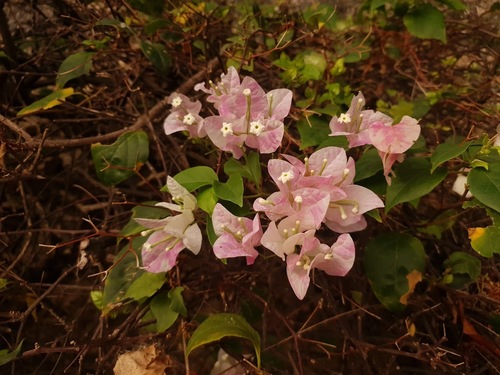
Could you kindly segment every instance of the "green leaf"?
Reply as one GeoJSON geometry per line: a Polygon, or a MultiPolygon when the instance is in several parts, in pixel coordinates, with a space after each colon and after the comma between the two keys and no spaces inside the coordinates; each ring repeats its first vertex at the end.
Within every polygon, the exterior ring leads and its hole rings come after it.
{"type": "Polygon", "coordinates": [[[218,181],[214,181],[213,186],[214,191],[216,196],[224,200],[232,202],[241,207],[243,206],[243,197],[244,187],[242,177],[239,175],[236,174],[229,176],[229,177],[226,183],[222,183],[218,181]]]}
{"type": "Polygon", "coordinates": [[[392,184],[387,187],[386,202],[385,213],[399,203],[408,202],[421,197],[429,193],[446,177],[447,173],[446,169],[442,168],[436,169],[434,173],[430,174],[430,163],[428,159],[420,157],[416,157],[408,159],[398,166],[395,171],[396,177],[392,179],[392,184]]]}
{"type": "Polygon", "coordinates": [[[218,198],[215,193],[213,187],[211,187],[199,192],[197,195],[197,201],[198,207],[199,207],[204,211],[211,215],[217,202],[218,202],[218,198]]]}
{"type": "Polygon", "coordinates": [[[58,73],[56,79],[56,84],[58,88],[63,88],[67,82],[73,79],[89,73],[92,67],[94,52],[89,52],[81,51],[67,57],[62,63],[59,68],[58,73]]]}
{"type": "Polygon", "coordinates": [[[100,181],[108,186],[115,185],[134,175],[148,159],[149,153],[149,142],[147,134],[143,131],[138,131],[134,132],[129,132],[122,135],[111,145],[103,145],[99,143],[91,145],[91,151],[97,175],[100,181]]]}
{"type": "Polygon", "coordinates": [[[166,273],[154,273],[146,272],[141,275],[133,281],[126,291],[125,298],[131,298],[137,301],[145,298],[150,297],[156,293],[164,284],[166,280],[166,273]]]}
{"type": "Polygon", "coordinates": [[[378,152],[375,148],[371,148],[363,153],[359,160],[356,163],[356,174],[354,179],[354,183],[373,176],[383,169],[382,161],[379,156],[378,152]]]}
{"type": "Polygon", "coordinates": [[[163,207],[154,206],[159,202],[153,201],[148,201],[138,205],[132,208],[132,213],[131,218],[124,228],[120,231],[119,235],[123,237],[131,236],[139,233],[146,229],[146,228],[136,222],[134,218],[161,219],[167,217],[170,213],[163,207]]]}
{"type": "Polygon", "coordinates": [[[172,301],[170,307],[172,310],[180,314],[185,317],[187,316],[187,310],[184,303],[182,296],[182,292],[184,291],[184,287],[176,287],[168,292],[168,296],[171,300],[172,301]]]}
{"type": "Polygon", "coordinates": [[[7,285],[8,284],[8,280],[4,278],[0,278],[0,290],[4,289],[7,285]]]}
{"type": "Polygon", "coordinates": [[[21,351],[23,342],[24,342],[24,338],[12,352],[7,349],[0,350],[0,366],[12,361],[13,360],[18,356],[21,351]]]}
{"type": "Polygon", "coordinates": [[[61,104],[67,98],[74,94],[74,88],[68,88],[57,90],[45,97],[25,107],[18,112],[17,115],[18,116],[29,114],[41,110],[46,110],[61,104]]]}
{"type": "MultiPolygon", "coordinates": [[[[198,166],[196,167],[189,168],[181,172],[174,176],[174,179],[186,189],[191,192],[203,186],[211,185],[219,179],[213,169],[205,166],[198,166]]],[[[167,191],[165,186],[161,191],[167,191]]]]}
{"type": "Polygon", "coordinates": [[[458,215],[457,211],[455,209],[451,209],[443,212],[431,221],[425,226],[417,229],[421,233],[423,233],[431,235],[437,238],[437,239],[441,239],[443,232],[452,228],[452,227],[456,222],[458,215]]]}
{"type": "Polygon", "coordinates": [[[90,292],[90,296],[92,301],[96,307],[98,309],[102,311],[104,310],[106,306],[104,305],[103,300],[103,292],[99,290],[95,290],[90,292]]]}
{"type": "Polygon", "coordinates": [[[469,147],[472,143],[472,141],[468,142],[462,142],[458,143],[451,140],[451,141],[440,144],[433,153],[430,158],[432,166],[431,173],[433,173],[436,168],[443,163],[454,158],[459,156],[465,152],[466,152],[469,147]]]}
{"type": "Polygon", "coordinates": [[[437,0],[440,2],[446,5],[450,8],[454,10],[462,11],[467,10],[467,6],[464,4],[459,0],[437,0]]]}
{"type": "Polygon", "coordinates": [[[468,230],[472,248],[476,251],[482,256],[490,258],[495,254],[500,254],[500,241],[498,240],[500,237],[500,225],[495,224],[484,228],[480,227],[476,228],[470,228],[468,230]]]}
{"type": "Polygon", "coordinates": [[[301,140],[300,145],[300,150],[303,150],[309,147],[318,145],[328,138],[331,131],[329,127],[329,121],[323,118],[313,115],[308,117],[308,119],[302,118],[297,123],[297,128],[299,132],[301,140]]]}
{"type": "Polygon", "coordinates": [[[142,246],[148,238],[140,236],[133,239],[130,243],[123,247],[121,251],[115,256],[115,261],[105,281],[102,304],[106,306],[103,312],[104,315],[113,309],[114,305],[122,301],[125,297],[125,293],[133,282],[141,275],[146,272],[137,266],[140,261],[141,251],[142,246]]]}
{"type": "Polygon", "coordinates": [[[229,176],[235,174],[237,174],[248,179],[252,181],[257,185],[260,183],[261,175],[261,170],[259,154],[255,152],[250,152],[246,158],[246,164],[243,164],[239,161],[231,157],[224,165],[224,172],[229,176]]]}
{"type": "Polygon", "coordinates": [[[446,273],[448,275],[443,278],[444,282],[454,288],[460,289],[477,279],[481,273],[481,264],[480,260],[471,255],[464,252],[453,252],[443,264],[447,268],[446,273]]]}
{"type": "Polygon", "coordinates": [[[171,64],[171,58],[167,53],[164,45],[159,43],[152,43],[148,41],[141,41],[141,49],[146,57],[153,65],[159,73],[165,75],[169,72],[171,64]]]}
{"type": "Polygon", "coordinates": [[[218,313],[220,314],[211,315],[204,321],[200,325],[193,333],[187,345],[186,352],[187,357],[195,349],[203,345],[217,341],[225,337],[238,337],[250,340],[254,347],[256,353],[257,363],[257,367],[260,368],[260,336],[241,315],[228,313],[218,313]]]}
{"type": "Polygon", "coordinates": [[[425,264],[425,253],[422,243],[416,238],[405,234],[397,233],[385,233],[378,236],[367,244],[364,256],[364,265],[368,279],[375,294],[379,301],[387,308],[392,311],[400,311],[404,309],[408,296],[413,290],[417,282],[421,279],[425,264]]]}
{"type": "Polygon", "coordinates": [[[168,292],[162,292],[153,298],[150,305],[151,311],[156,320],[156,329],[158,333],[163,332],[172,326],[177,319],[179,314],[187,317],[187,311],[183,301],[182,295],[183,287],[177,287],[167,293],[168,292]]]}
{"type": "Polygon", "coordinates": [[[499,212],[500,212],[500,157],[489,158],[488,170],[481,168],[474,168],[468,173],[467,181],[471,194],[483,204],[499,212]]]}
{"type": "Polygon", "coordinates": [[[417,6],[404,15],[403,21],[410,34],[422,39],[436,39],[446,43],[446,28],[443,14],[436,8],[429,4],[422,4],[417,6]]]}

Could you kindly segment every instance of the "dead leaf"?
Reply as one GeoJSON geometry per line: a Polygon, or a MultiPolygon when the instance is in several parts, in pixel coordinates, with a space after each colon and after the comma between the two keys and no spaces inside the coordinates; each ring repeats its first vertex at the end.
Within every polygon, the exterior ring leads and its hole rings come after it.
{"type": "Polygon", "coordinates": [[[136,351],[124,353],[118,357],[118,359],[113,369],[115,375],[164,375],[166,366],[162,361],[158,360],[158,354],[154,345],[150,345],[150,346],[142,348],[136,351]]]}
{"type": "Polygon", "coordinates": [[[413,292],[417,283],[421,281],[422,281],[422,273],[416,270],[414,270],[407,275],[406,276],[408,283],[409,288],[408,292],[400,297],[400,303],[404,305],[407,305],[408,299],[409,297],[413,292]]]}

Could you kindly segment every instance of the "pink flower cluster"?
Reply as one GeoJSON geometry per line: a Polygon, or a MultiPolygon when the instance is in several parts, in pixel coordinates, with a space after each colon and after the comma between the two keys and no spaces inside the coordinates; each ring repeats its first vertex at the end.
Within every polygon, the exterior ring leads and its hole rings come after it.
{"type": "Polygon", "coordinates": [[[371,191],[361,186],[353,184],[355,173],[354,161],[346,155],[343,149],[336,147],[327,147],[317,151],[303,161],[289,155],[283,155],[285,159],[273,159],[268,162],[268,170],[278,189],[266,199],[260,198],[255,201],[253,207],[257,212],[264,212],[271,221],[261,240],[261,244],[273,252],[287,263],[287,275],[292,288],[299,299],[304,297],[310,282],[309,274],[312,268],[318,268],[330,275],[344,276],[352,266],[355,256],[354,243],[348,232],[363,230],[367,225],[363,213],[383,206],[383,202],[371,191]],[[320,243],[315,234],[323,223],[331,230],[341,234],[335,243],[330,246],[320,243]]]}
{"type": "Polygon", "coordinates": [[[383,163],[384,171],[384,175],[389,185],[391,184],[391,179],[389,175],[392,173],[392,166],[396,161],[401,162],[404,160],[404,152],[408,150],[419,137],[421,129],[417,120],[408,116],[404,116],[399,124],[394,124],[392,119],[388,116],[380,112],[375,112],[371,110],[363,110],[365,103],[364,95],[360,93],[352,99],[349,110],[345,113],[338,116],[333,117],[329,125],[332,132],[331,136],[345,135],[349,142],[350,148],[365,145],[373,145],[378,151],[383,163]]]}
{"type": "MultiPolygon", "coordinates": [[[[253,208],[257,213],[253,219],[235,216],[219,203],[215,205],[211,219],[217,238],[213,246],[214,254],[219,258],[245,257],[248,265],[253,264],[259,253],[256,248],[262,244],[285,262],[288,279],[297,297],[303,299],[310,284],[310,272],[315,268],[334,276],[344,276],[352,267],[355,256],[355,245],[349,233],[362,230],[367,226],[363,213],[385,206],[378,196],[367,188],[354,184],[355,164],[342,148],[326,147],[301,160],[291,155],[269,160],[267,170],[278,189],[265,199],[259,198],[254,201],[253,208]],[[332,245],[321,243],[316,232],[324,226],[340,235],[332,245]],[[264,213],[270,221],[263,232],[259,212],[264,213]]],[[[235,68],[229,68],[216,85],[210,81],[208,89],[203,82],[194,87],[208,94],[207,101],[213,104],[218,114],[203,119],[200,115],[201,103],[192,101],[182,94],[174,93],[168,99],[173,109],[164,122],[165,133],[169,134],[179,131],[187,131],[192,138],[208,137],[220,150],[231,152],[236,159],[244,155],[245,147],[253,148],[264,154],[276,151],[281,144],[284,133],[284,119],[291,109],[292,91],[278,88],[267,93],[251,76],[241,80],[235,68]]],[[[353,98],[348,112],[332,118],[330,124],[331,136],[346,135],[350,147],[373,145],[382,159],[385,177],[390,185],[391,165],[404,159],[404,154],[413,144],[420,134],[420,127],[415,119],[404,115],[400,123],[393,125],[391,117],[371,110],[364,110],[365,100],[360,92],[353,98]]],[[[150,272],[165,272],[174,267],[178,253],[186,247],[196,254],[201,248],[201,232],[195,221],[194,211],[197,207],[196,198],[169,176],[167,186],[173,197],[173,203],[158,204],[177,213],[164,219],[135,219],[148,229],[143,234],[149,236],[142,250],[143,264],[150,272]]]]}
{"type": "Polygon", "coordinates": [[[261,153],[265,154],[275,152],[280,145],[284,134],[284,126],[283,121],[290,111],[292,96],[292,92],[287,89],[276,89],[266,93],[254,78],[246,76],[240,83],[240,78],[235,68],[230,67],[227,74],[222,74],[220,82],[216,85],[210,81],[210,88],[207,89],[203,83],[197,84],[194,90],[201,90],[208,94],[207,101],[213,103],[219,115],[210,116],[204,119],[199,116],[201,105],[200,101],[192,102],[182,94],[174,93],[169,98],[169,102],[174,109],[164,122],[164,128],[167,135],[179,131],[188,131],[191,137],[198,138],[207,135],[220,150],[231,152],[236,159],[240,158],[244,152],[244,146],[256,149],[261,153]]]}

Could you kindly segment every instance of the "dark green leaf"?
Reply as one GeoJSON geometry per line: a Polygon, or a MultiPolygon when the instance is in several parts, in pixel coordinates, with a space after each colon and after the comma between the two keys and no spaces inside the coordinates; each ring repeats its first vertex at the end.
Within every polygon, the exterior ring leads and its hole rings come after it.
{"type": "Polygon", "coordinates": [[[392,184],[387,187],[386,202],[385,212],[387,212],[396,205],[400,203],[412,201],[425,195],[432,191],[446,176],[447,172],[445,168],[438,168],[431,175],[430,170],[430,162],[426,158],[418,157],[408,159],[398,166],[395,171],[396,177],[392,179],[392,184]]]}
{"type": "Polygon", "coordinates": [[[148,159],[149,153],[149,142],[147,134],[143,131],[137,131],[135,132],[129,132],[122,135],[111,145],[102,145],[101,143],[93,144],[91,148],[92,155],[97,175],[100,181],[106,185],[115,185],[134,175],[148,159]]]}
{"type": "Polygon", "coordinates": [[[360,181],[373,176],[383,169],[383,165],[381,159],[378,154],[378,152],[374,147],[364,152],[360,159],[356,163],[356,173],[355,177],[354,182],[360,181]]]}
{"type": "Polygon", "coordinates": [[[372,288],[376,296],[385,307],[393,311],[401,311],[405,305],[402,298],[412,292],[416,281],[421,277],[425,266],[425,253],[422,244],[417,238],[407,235],[399,233],[384,233],[369,242],[365,250],[364,257],[364,266],[372,288]]]}
{"type": "Polygon", "coordinates": [[[122,250],[115,256],[115,261],[105,281],[102,302],[106,307],[103,313],[104,314],[110,311],[114,306],[112,305],[120,302],[125,298],[125,294],[130,285],[141,275],[146,272],[138,267],[138,262],[140,262],[141,250],[142,246],[148,237],[137,237],[132,240],[132,242],[124,246],[122,250]]]}
{"type": "Polygon", "coordinates": [[[430,158],[432,166],[431,173],[433,173],[436,168],[443,163],[454,158],[459,156],[465,152],[472,143],[473,142],[456,142],[451,141],[440,144],[433,153],[430,158]]]}
{"type": "Polygon", "coordinates": [[[146,57],[153,65],[160,74],[166,75],[169,71],[171,64],[171,59],[166,50],[165,45],[157,43],[152,43],[148,41],[141,41],[141,49],[146,57]]]}
{"type": "Polygon", "coordinates": [[[156,330],[158,333],[166,331],[169,328],[174,324],[178,317],[179,313],[174,311],[170,308],[172,301],[168,296],[167,292],[162,292],[155,296],[152,301],[150,305],[151,311],[153,315],[156,319],[156,330]]]}
{"type": "Polygon", "coordinates": [[[481,264],[480,260],[464,252],[453,252],[443,264],[447,268],[446,273],[449,276],[444,278],[445,282],[454,288],[462,288],[474,281],[480,276],[481,270],[481,264]]]}
{"type": "Polygon", "coordinates": [[[436,39],[446,43],[446,28],[443,14],[437,9],[429,4],[425,3],[415,7],[407,13],[405,15],[403,19],[405,25],[410,33],[415,36],[422,39],[436,39]]]}

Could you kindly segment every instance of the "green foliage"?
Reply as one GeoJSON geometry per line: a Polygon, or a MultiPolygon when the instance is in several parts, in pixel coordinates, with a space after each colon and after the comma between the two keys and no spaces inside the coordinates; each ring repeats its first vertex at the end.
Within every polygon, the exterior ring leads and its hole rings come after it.
{"type": "Polygon", "coordinates": [[[166,273],[153,273],[147,272],[142,274],[133,281],[130,285],[126,291],[124,298],[131,298],[137,301],[141,300],[141,299],[150,297],[154,295],[158,289],[162,287],[166,280],[166,273]]]}
{"type": "Polygon", "coordinates": [[[19,344],[14,350],[10,351],[8,349],[4,349],[0,350],[0,366],[1,366],[12,361],[13,360],[20,354],[24,340],[22,340],[19,344]]]}
{"type": "Polygon", "coordinates": [[[308,119],[303,118],[298,121],[296,125],[301,138],[300,149],[303,150],[313,146],[319,146],[318,148],[329,146],[335,146],[347,149],[348,143],[346,137],[341,136],[331,137],[328,135],[332,132],[329,127],[329,121],[326,121],[324,117],[320,117],[313,115],[306,118],[308,119]]]}
{"type": "Polygon", "coordinates": [[[466,152],[469,147],[473,141],[465,142],[461,139],[459,143],[457,139],[450,138],[446,142],[439,145],[433,153],[430,158],[432,166],[431,173],[433,173],[437,167],[443,163],[459,156],[466,152]]]}
{"type": "Polygon", "coordinates": [[[148,159],[149,153],[149,143],[147,134],[143,131],[123,133],[112,145],[103,145],[100,143],[93,144],[91,147],[92,156],[98,178],[104,184],[108,186],[115,185],[134,175],[148,159]]]}
{"type": "Polygon", "coordinates": [[[140,260],[142,246],[148,237],[136,237],[128,244],[124,246],[120,252],[116,255],[114,263],[106,278],[102,298],[102,306],[104,306],[103,315],[108,314],[114,307],[125,299],[125,295],[128,289],[136,279],[146,272],[138,267],[140,260]]]}
{"type": "MultiPolygon", "coordinates": [[[[191,192],[201,187],[214,184],[212,182],[218,181],[218,177],[212,168],[207,167],[203,166],[198,166],[196,167],[192,167],[180,172],[174,176],[174,179],[186,189],[191,192]]],[[[161,191],[167,191],[166,185],[161,191]]]]}
{"type": "Polygon", "coordinates": [[[260,157],[257,152],[251,152],[245,156],[246,164],[243,164],[239,161],[231,157],[224,165],[224,172],[229,176],[236,174],[248,179],[253,182],[257,185],[259,185],[261,178],[261,174],[260,157]]]}
{"type": "Polygon", "coordinates": [[[443,282],[454,288],[461,289],[477,279],[480,275],[481,271],[481,262],[473,256],[464,252],[453,252],[443,264],[446,268],[445,275],[443,278],[443,282]]]}
{"type": "Polygon", "coordinates": [[[17,114],[17,116],[25,115],[33,113],[42,110],[46,110],[54,107],[61,104],[63,102],[69,97],[74,95],[74,89],[70,87],[70,88],[61,89],[57,90],[45,97],[41,99],[36,101],[20,110],[17,114]]]}
{"type": "Polygon", "coordinates": [[[229,336],[243,338],[251,341],[256,353],[257,363],[257,367],[260,368],[260,336],[241,315],[228,313],[218,313],[210,316],[200,324],[198,328],[193,333],[187,345],[186,352],[187,357],[195,349],[206,344],[208,344],[229,336]]]}
{"type": "Polygon", "coordinates": [[[241,176],[237,174],[232,174],[234,175],[230,175],[226,183],[223,183],[218,181],[214,181],[213,186],[214,191],[215,195],[221,199],[232,202],[241,207],[243,206],[243,195],[244,189],[243,180],[241,176]]]}
{"type": "Polygon", "coordinates": [[[384,233],[369,242],[365,250],[364,257],[364,266],[366,273],[377,299],[387,308],[392,311],[402,311],[407,303],[408,296],[412,293],[416,283],[421,280],[425,265],[425,253],[421,242],[416,238],[405,234],[397,233],[384,233]]]}
{"type": "Polygon", "coordinates": [[[64,60],[60,66],[56,79],[56,84],[59,89],[63,88],[68,81],[89,73],[92,67],[93,62],[94,52],[80,51],[69,56],[64,60]]]}
{"type": "Polygon", "coordinates": [[[280,58],[272,63],[285,71],[281,73],[281,77],[286,84],[293,85],[301,85],[310,80],[317,81],[322,78],[327,66],[327,61],[323,55],[315,51],[305,51],[300,53],[292,59],[284,52],[280,54],[280,58]]]}
{"type": "Polygon", "coordinates": [[[500,158],[497,154],[484,159],[483,161],[486,162],[487,169],[483,168],[473,168],[468,175],[467,181],[470,190],[474,197],[484,204],[500,213],[500,158]]]}
{"type": "Polygon", "coordinates": [[[165,75],[169,72],[172,63],[170,57],[167,52],[164,45],[159,43],[154,43],[146,40],[140,42],[141,49],[145,56],[152,64],[155,68],[160,74],[165,75]]]}
{"type": "Polygon", "coordinates": [[[396,178],[392,178],[392,184],[387,187],[386,203],[385,212],[389,212],[394,206],[400,203],[413,201],[429,193],[446,177],[447,173],[446,168],[438,168],[432,173],[430,172],[431,166],[428,158],[418,157],[413,157],[406,160],[395,169],[396,178]]]}
{"type": "Polygon", "coordinates": [[[187,311],[182,297],[183,287],[177,287],[168,292],[164,291],[154,297],[150,305],[152,314],[156,319],[156,332],[160,333],[165,331],[172,326],[177,319],[179,314],[185,317],[187,316],[187,311]]]}
{"type": "Polygon", "coordinates": [[[198,192],[197,197],[197,203],[199,208],[211,215],[217,202],[218,202],[218,198],[216,194],[215,193],[214,189],[212,186],[198,192]]]}
{"type": "Polygon", "coordinates": [[[141,233],[145,228],[134,220],[134,218],[161,219],[168,216],[169,212],[165,208],[156,206],[154,205],[159,202],[153,201],[150,201],[139,204],[132,208],[132,213],[131,218],[128,223],[124,226],[120,232],[120,236],[125,237],[135,235],[141,233]]]}
{"type": "Polygon", "coordinates": [[[412,9],[407,13],[405,15],[403,19],[405,25],[410,33],[418,38],[427,39],[436,39],[446,43],[446,28],[443,14],[432,5],[424,3],[417,6],[412,9]]]}
{"type": "Polygon", "coordinates": [[[364,152],[356,163],[356,173],[355,177],[354,182],[357,182],[373,176],[379,172],[383,170],[383,165],[381,160],[378,155],[378,151],[374,148],[370,148],[364,152]]]}

